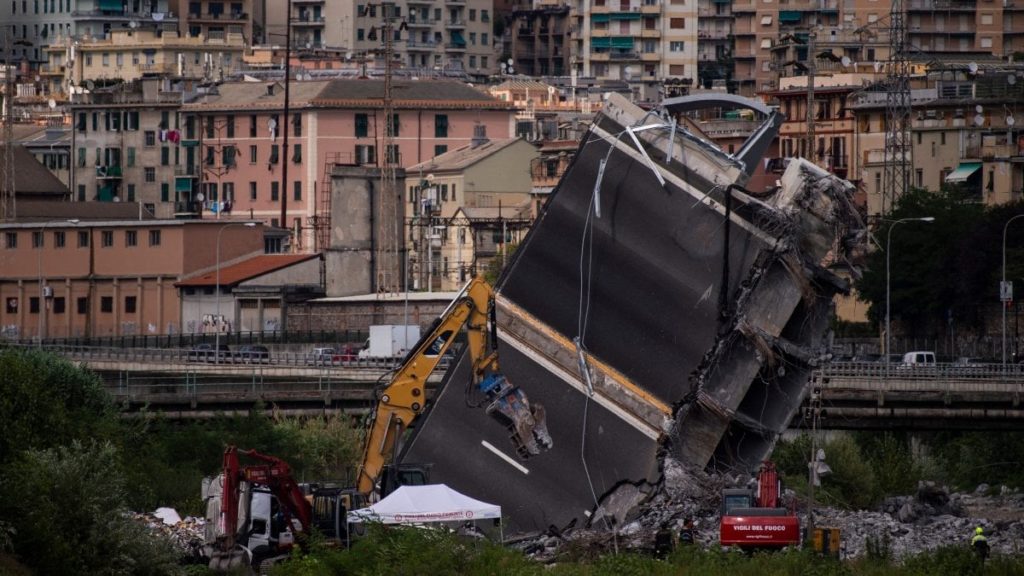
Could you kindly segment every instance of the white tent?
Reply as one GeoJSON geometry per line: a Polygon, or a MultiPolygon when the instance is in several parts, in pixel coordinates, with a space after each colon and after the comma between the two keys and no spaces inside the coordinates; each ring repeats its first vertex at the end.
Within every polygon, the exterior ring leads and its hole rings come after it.
{"type": "Polygon", "coordinates": [[[488,519],[501,518],[501,506],[486,503],[466,496],[442,484],[434,485],[402,486],[382,500],[372,506],[348,513],[348,522],[353,523],[368,521],[377,521],[386,524],[408,524],[438,522],[461,522],[488,519]]]}

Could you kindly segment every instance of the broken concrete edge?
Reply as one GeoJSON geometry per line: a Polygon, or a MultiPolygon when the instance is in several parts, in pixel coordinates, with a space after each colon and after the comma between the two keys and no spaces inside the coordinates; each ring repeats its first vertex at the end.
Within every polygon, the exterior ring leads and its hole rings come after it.
{"type": "MultiPolygon", "coordinates": [[[[836,247],[836,240],[862,224],[859,215],[843,213],[853,205],[847,201],[852,190],[850,185],[804,161],[791,162],[783,178],[783,188],[770,200],[782,217],[772,220],[793,222],[786,232],[797,241],[785,243],[786,248],[762,252],[741,283],[737,295],[729,299],[736,306],[722,312],[725,316],[716,341],[692,375],[690,401],[679,405],[675,418],[676,427],[693,436],[697,428],[710,427],[702,438],[722,437],[727,428],[737,425],[763,438],[764,456],[769,453],[777,438],[788,425],[788,420],[777,418],[776,426],[766,426],[760,417],[745,416],[738,410],[756,375],[778,363],[777,355],[805,371],[827,358],[824,342],[795,343],[780,337],[801,301],[808,310],[821,309],[821,302],[829,300],[844,287],[838,282],[821,282],[817,280],[836,278],[826,270],[823,260],[836,247]],[[740,343],[744,346],[752,345],[754,364],[735,361],[740,343]],[[745,374],[736,374],[743,364],[750,366],[745,374]],[[694,410],[705,412],[700,418],[695,418],[694,410]],[[770,318],[786,319],[784,323],[772,322],[770,318]],[[787,284],[797,287],[796,294],[787,288],[787,284]],[[788,279],[778,276],[780,267],[788,279]]],[[[703,466],[711,465],[712,456],[721,448],[680,438],[687,444],[675,447],[677,456],[703,466]]],[[[800,393],[799,400],[806,394],[806,384],[800,393]]]]}

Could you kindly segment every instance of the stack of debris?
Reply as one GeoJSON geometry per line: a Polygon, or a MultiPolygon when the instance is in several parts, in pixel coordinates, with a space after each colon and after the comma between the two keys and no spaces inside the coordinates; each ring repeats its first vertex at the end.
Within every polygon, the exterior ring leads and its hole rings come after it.
{"type": "Polygon", "coordinates": [[[159,508],[151,513],[132,513],[132,518],[143,525],[152,532],[168,540],[179,551],[183,563],[202,562],[203,558],[204,531],[206,522],[204,518],[189,516],[182,519],[173,508],[159,508]]]}
{"type": "MultiPolygon", "coordinates": [[[[976,526],[984,528],[993,554],[1017,554],[1024,535],[1024,494],[1003,486],[995,496],[988,485],[980,485],[973,494],[953,493],[932,482],[921,482],[916,494],[887,498],[877,510],[849,511],[825,507],[815,508],[815,526],[840,528],[842,539],[842,554],[845,559],[865,556],[871,545],[897,560],[944,546],[955,545],[967,546],[976,526]]],[[[715,475],[689,471],[671,459],[666,459],[665,483],[636,514],[627,518],[614,534],[601,530],[569,530],[562,532],[552,529],[519,542],[518,547],[530,556],[540,561],[586,558],[621,550],[653,552],[655,535],[659,529],[669,529],[677,539],[687,520],[693,520],[694,545],[706,548],[718,547],[719,538],[719,496],[723,487],[746,485],[750,478],[742,476],[715,475]]],[[[803,522],[806,518],[806,507],[799,510],[803,522]]],[[[783,499],[793,499],[795,495],[787,491],[783,499]]]]}

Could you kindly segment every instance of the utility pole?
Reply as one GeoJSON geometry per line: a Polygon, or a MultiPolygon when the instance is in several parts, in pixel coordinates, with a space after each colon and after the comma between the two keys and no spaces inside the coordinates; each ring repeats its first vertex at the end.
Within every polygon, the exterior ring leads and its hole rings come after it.
{"type": "Polygon", "coordinates": [[[815,58],[816,33],[812,27],[808,37],[807,66],[807,82],[806,125],[807,151],[809,157],[813,163],[817,163],[816,159],[817,155],[815,148],[815,123],[814,106],[815,58]]]}
{"type": "MultiPolygon", "coordinates": [[[[292,0],[287,0],[287,9],[285,39],[286,43],[284,69],[284,99],[283,118],[280,128],[283,132],[282,153],[281,161],[282,167],[280,224],[283,229],[288,230],[287,211],[287,206],[289,189],[288,184],[288,166],[290,161],[288,153],[290,102],[290,67],[291,45],[292,13],[292,0]]],[[[298,237],[292,239],[293,250],[298,242],[298,237]]]]}
{"type": "Polygon", "coordinates": [[[889,53],[887,77],[884,159],[884,171],[881,214],[885,215],[892,211],[896,202],[910,189],[910,173],[912,161],[912,145],[910,132],[911,114],[911,99],[904,5],[902,0],[893,0],[890,13],[889,40],[889,53]]]}
{"type": "Polygon", "coordinates": [[[397,199],[396,174],[396,167],[399,162],[395,138],[393,99],[394,13],[395,3],[386,1],[380,4],[383,14],[382,30],[385,65],[383,100],[384,132],[384,148],[382,158],[380,184],[380,216],[378,220],[380,244],[377,275],[377,294],[398,293],[397,271],[399,264],[399,243],[402,236],[399,230],[399,212],[402,203],[397,199]]]}
{"type": "Polygon", "coordinates": [[[3,149],[0,161],[0,221],[13,220],[16,216],[15,189],[15,168],[13,158],[13,148],[14,144],[13,129],[14,112],[13,107],[15,88],[14,76],[16,68],[12,65],[10,33],[6,32],[4,38],[4,51],[5,55],[3,107],[3,130],[2,141],[3,149]]]}

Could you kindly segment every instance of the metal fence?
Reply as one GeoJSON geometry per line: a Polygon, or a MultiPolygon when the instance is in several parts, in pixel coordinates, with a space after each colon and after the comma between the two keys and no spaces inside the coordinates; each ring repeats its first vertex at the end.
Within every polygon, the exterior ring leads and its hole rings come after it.
{"type": "MultiPolygon", "coordinates": [[[[74,346],[97,347],[136,348],[190,348],[202,343],[214,344],[217,338],[215,333],[181,333],[177,334],[149,335],[144,334],[100,337],[80,337],[44,339],[41,344],[45,347],[74,346]]],[[[368,332],[353,330],[305,330],[301,331],[258,331],[221,333],[218,343],[230,345],[261,344],[300,344],[305,343],[330,344],[363,343],[368,337],[368,332]]],[[[17,345],[40,345],[39,339],[7,339],[6,342],[17,345]]]]}

